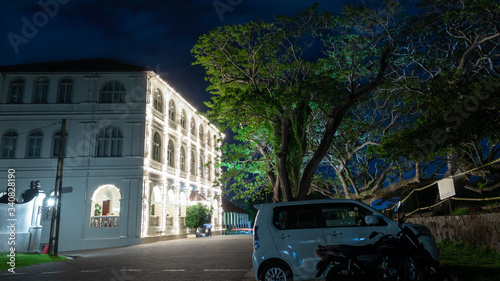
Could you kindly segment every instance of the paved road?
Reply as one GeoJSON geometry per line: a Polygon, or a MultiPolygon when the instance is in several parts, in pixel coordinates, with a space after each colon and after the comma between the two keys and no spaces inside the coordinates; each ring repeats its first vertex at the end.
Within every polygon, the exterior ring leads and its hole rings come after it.
{"type": "Polygon", "coordinates": [[[30,266],[16,269],[15,275],[4,270],[0,272],[0,280],[52,280],[67,280],[71,281],[82,280],[108,280],[112,281],[139,280],[146,280],[150,281],[157,280],[209,280],[248,281],[253,280],[253,271],[251,271],[252,239],[250,235],[237,235],[235,236],[217,236],[206,238],[184,239],[161,242],[117,248],[71,252],[61,252],[60,255],[67,255],[76,257],[75,259],[30,266]]]}

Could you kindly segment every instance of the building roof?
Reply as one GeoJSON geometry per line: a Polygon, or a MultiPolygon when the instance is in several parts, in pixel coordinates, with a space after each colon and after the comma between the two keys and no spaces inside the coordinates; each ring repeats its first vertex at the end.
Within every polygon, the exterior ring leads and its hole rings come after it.
{"type": "Polygon", "coordinates": [[[0,73],[43,72],[138,72],[147,71],[146,68],[103,58],[93,58],[89,59],[72,60],[55,62],[35,63],[14,65],[0,66],[0,73]]]}
{"type": "Polygon", "coordinates": [[[211,200],[209,200],[202,195],[198,192],[196,191],[192,191],[189,198],[190,201],[205,201],[209,202],[211,200]]]}
{"type": "Polygon", "coordinates": [[[236,205],[228,200],[224,198],[222,198],[222,208],[224,212],[249,214],[248,213],[248,212],[242,208],[236,205]]]}

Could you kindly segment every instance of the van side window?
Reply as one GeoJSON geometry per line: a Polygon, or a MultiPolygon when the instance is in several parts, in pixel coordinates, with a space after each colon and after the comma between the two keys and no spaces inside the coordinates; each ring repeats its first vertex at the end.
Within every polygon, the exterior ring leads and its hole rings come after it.
{"type": "Polygon", "coordinates": [[[281,230],[292,229],[298,229],[317,228],[317,221],[315,213],[315,205],[301,205],[299,206],[294,206],[278,207],[274,209],[273,218],[273,225],[277,228],[281,230]]]}
{"type": "Polygon", "coordinates": [[[365,220],[365,216],[373,214],[372,212],[358,205],[352,204],[326,204],[321,206],[321,212],[324,218],[326,227],[358,226],[366,226],[365,220]]]}

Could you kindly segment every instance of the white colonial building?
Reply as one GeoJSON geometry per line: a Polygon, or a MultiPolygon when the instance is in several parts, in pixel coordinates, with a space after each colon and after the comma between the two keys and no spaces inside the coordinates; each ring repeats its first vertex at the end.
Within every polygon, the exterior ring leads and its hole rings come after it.
{"type": "MultiPolygon", "coordinates": [[[[63,181],[63,187],[72,186],[72,192],[63,194],[59,240],[59,251],[119,246],[150,242],[186,236],[187,230],[184,221],[187,206],[194,203],[190,198],[203,198],[213,209],[212,223],[215,232],[222,229],[221,189],[213,185],[219,172],[214,163],[219,157],[217,149],[222,134],[192,107],[186,100],[155,73],[144,68],[104,59],[82,60],[9,66],[0,67],[0,168],[5,178],[9,169],[15,169],[17,197],[21,203],[21,192],[29,187],[31,181],[39,180],[48,200],[54,189],[62,120],[66,119],[66,138],[63,181]],[[192,196],[195,192],[202,196],[192,196]]],[[[48,243],[51,211],[46,201],[41,211],[42,243],[48,243]]]]}

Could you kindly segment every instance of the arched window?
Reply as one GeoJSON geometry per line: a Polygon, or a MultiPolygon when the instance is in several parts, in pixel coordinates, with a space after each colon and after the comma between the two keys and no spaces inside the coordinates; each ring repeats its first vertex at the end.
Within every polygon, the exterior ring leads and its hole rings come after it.
{"type": "Polygon", "coordinates": [[[190,163],[190,171],[192,175],[196,175],[196,163],[195,154],[192,150],[191,152],[190,163]]]}
{"type": "Polygon", "coordinates": [[[91,199],[91,205],[90,224],[90,228],[110,228],[119,227],[120,205],[121,196],[120,191],[116,186],[112,185],[104,185],[97,188],[93,195],[91,199]]]}
{"type": "Polygon", "coordinates": [[[125,98],[126,92],[124,87],[120,82],[116,81],[112,81],[104,85],[104,86],[101,91],[100,96],[100,103],[125,103],[125,98]]]}
{"type": "Polygon", "coordinates": [[[47,103],[47,99],[49,86],[49,80],[45,77],[40,77],[35,81],[34,88],[33,99],[33,103],[47,103]]]}
{"type": "Polygon", "coordinates": [[[16,132],[12,131],[8,131],[2,136],[1,145],[1,157],[4,158],[15,158],[16,145],[17,143],[18,135],[16,132]]]}
{"type": "Polygon", "coordinates": [[[171,99],[169,102],[169,119],[174,122],[176,121],[175,119],[176,113],[176,109],[174,101],[171,99]]]}
{"type": "MultiPolygon", "coordinates": [[[[156,217],[162,216],[161,215],[162,211],[162,201],[161,190],[159,186],[154,186],[151,192],[150,215],[156,217]]],[[[158,219],[154,221],[151,226],[157,226],[159,225],[159,221],[158,219]]]]}
{"type": "Polygon", "coordinates": [[[192,116],[190,124],[190,131],[193,136],[196,136],[196,126],[194,118],[192,116]]]}
{"type": "Polygon", "coordinates": [[[97,138],[97,150],[96,157],[118,157],[122,155],[122,148],[123,138],[121,130],[118,128],[110,126],[102,129],[97,138]]]}
{"type": "Polygon", "coordinates": [[[42,146],[43,136],[42,132],[38,131],[34,131],[36,132],[33,132],[28,135],[27,146],[27,152],[26,156],[32,158],[40,157],[41,155],[41,150],[42,146]]]}
{"type": "Polygon", "coordinates": [[[158,162],[161,162],[161,148],[162,150],[161,142],[161,138],[159,133],[157,132],[156,131],[153,138],[152,155],[152,159],[158,162]]]}
{"type": "Polygon", "coordinates": [[[184,109],[181,112],[181,117],[180,124],[183,129],[186,129],[186,121],[187,123],[186,117],[186,113],[184,109]]]}
{"type": "Polygon", "coordinates": [[[174,145],[172,141],[173,140],[169,140],[167,151],[167,160],[168,166],[173,167],[175,167],[175,164],[174,159],[175,161],[174,145]]]}
{"type": "Polygon", "coordinates": [[[72,101],[73,82],[70,78],[66,78],[62,80],[61,80],[59,84],[58,91],[58,95],[57,102],[60,103],[71,103],[72,101]]]}
{"type": "Polygon", "coordinates": [[[199,129],[199,138],[202,143],[204,140],[204,129],[202,124],[200,124],[199,129]]]}
{"type": "Polygon", "coordinates": [[[186,159],[185,150],[183,146],[182,146],[180,150],[180,170],[184,172],[186,171],[186,165],[185,167],[186,162],[185,164],[186,159]]]}
{"type": "Polygon", "coordinates": [[[12,80],[12,81],[10,85],[8,98],[7,102],[15,104],[16,103],[22,103],[23,99],[24,90],[25,84],[24,80],[20,78],[19,78],[12,80]]]}
{"type": "Polygon", "coordinates": [[[161,113],[163,113],[163,99],[162,92],[158,89],[156,89],[154,94],[153,101],[153,105],[154,109],[161,113]]]}
{"type": "Polygon", "coordinates": [[[199,159],[199,174],[201,178],[204,178],[204,160],[202,156],[200,156],[199,159]]]}
{"type": "MultiPolygon", "coordinates": [[[[52,145],[53,143],[52,150],[52,156],[54,157],[58,157],[59,155],[61,143],[61,131],[60,131],[54,135],[53,138],[52,145]]],[[[69,143],[68,142],[68,136],[69,135],[65,134],[65,144],[69,143]]],[[[66,153],[66,146],[65,148],[65,155],[66,153]]]]}

